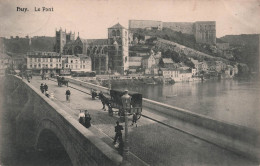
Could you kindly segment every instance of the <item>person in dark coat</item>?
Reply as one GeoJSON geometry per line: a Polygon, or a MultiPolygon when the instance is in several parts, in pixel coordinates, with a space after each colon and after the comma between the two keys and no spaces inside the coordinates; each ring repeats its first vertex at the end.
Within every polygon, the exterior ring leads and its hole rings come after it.
{"type": "Polygon", "coordinates": [[[66,101],[70,101],[70,97],[71,93],[69,89],[67,89],[65,94],[66,96],[66,101]]]}
{"type": "Polygon", "coordinates": [[[101,101],[103,106],[102,110],[103,108],[105,112],[105,97],[102,91],[99,93],[99,98],[101,101]]]}
{"type": "Polygon", "coordinates": [[[133,113],[133,115],[132,124],[130,125],[132,125],[136,124],[136,128],[137,126],[137,117],[136,113],[133,113]]]}
{"type": "Polygon", "coordinates": [[[115,127],[115,136],[113,144],[114,143],[115,144],[117,140],[118,138],[119,140],[122,139],[122,134],[121,130],[123,130],[123,126],[119,124],[119,121],[116,122],[117,125],[115,127]]]}
{"type": "Polygon", "coordinates": [[[90,115],[86,109],[85,112],[85,127],[87,128],[91,127],[91,122],[90,124],[91,119],[90,115]]]}
{"type": "Polygon", "coordinates": [[[43,83],[41,83],[40,88],[41,92],[44,93],[44,87],[43,83]]]}
{"type": "Polygon", "coordinates": [[[95,98],[97,95],[96,91],[93,89],[91,89],[92,100],[95,100],[95,98]]]}
{"type": "Polygon", "coordinates": [[[123,155],[124,147],[124,143],[122,137],[118,139],[120,140],[119,141],[118,152],[120,155],[123,155]]]}
{"type": "Polygon", "coordinates": [[[44,89],[45,92],[48,91],[48,86],[45,82],[44,89]]]}

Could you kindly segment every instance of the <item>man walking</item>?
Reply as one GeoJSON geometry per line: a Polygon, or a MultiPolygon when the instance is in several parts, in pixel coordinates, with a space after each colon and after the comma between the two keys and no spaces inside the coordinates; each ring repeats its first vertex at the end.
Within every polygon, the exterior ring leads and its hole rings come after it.
{"type": "Polygon", "coordinates": [[[48,87],[46,83],[45,82],[44,89],[45,92],[48,91],[48,87]]]}
{"type": "Polygon", "coordinates": [[[133,113],[132,125],[131,123],[132,127],[135,123],[137,128],[137,117],[136,113],[133,113]]]}
{"type": "Polygon", "coordinates": [[[101,100],[103,107],[102,109],[105,111],[106,111],[105,106],[105,97],[102,91],[99,93],[99,99],[101,100]]]}
{"type": "Polygon", "coordinates": [[[44,93],[44,87],[43,83],[41,83],[40,88],[41,92],[44,93]]]}
{"type": "Polygon", "coordinates": [[[65,94],[66,96],[66,101],[70,101],[70,97],[71,93],[69,89],[67,89],[65,94]]]}
{"type": "Polygon", "coordinates": [[[122,134],[121,130],[123,130],[123,126],[121,125],[119,125],[119,121],[116,122],[117,125],[115,127],[115,136],[113,144],[114,143],[115,144],[117,140],[117,139],[122,140],[122,134]]]}

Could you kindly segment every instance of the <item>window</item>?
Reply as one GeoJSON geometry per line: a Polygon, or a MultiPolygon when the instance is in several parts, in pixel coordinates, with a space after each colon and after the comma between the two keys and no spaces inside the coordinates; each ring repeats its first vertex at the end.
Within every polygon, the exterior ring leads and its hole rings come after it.
{"type": "Polygon", "coordinates": [[[38,58],[38,62],[41,62],[41,58],[38,58]]]}
{"type": "Polygon", "coordinates": [[[34,67],[35,68],[38,66],[35,64],[34,67]]]}
{"type": "Polygon", "coordinates": [[[76,70],[78,67],[78,65],[76,65],[76,70]]]}
{"type": "Polygon", "coordinates": [[[68,67],[67,63],[66,66],[67,67],[68,67]]]}
{"type": "Polygon", "coordinates": [[[30,68],[32,68],[32,64],[30,64],[30,68]]]}
{"type": "Polygon", "coordinates": [[[54,65],[50,64],[50,68],[51,67],[54,65]]]}
{"type": "Polygon", "coordinates": [[[112,36],[116,36],[116,31],[114,29],[112,32],[112,36]]]}
{"type": "Polygon", "coordinates": [[[84,70],[85,69],[85,65],[83,65],[84,70]]]}
{"type": "Polygon", "coordinates": [[[71,60],[71,63],[73,63],[73,60],[71,60]]]}
{"type": "Polygon", "coordinates": [[[54,59],[50,58],[50,62],[53,62],[53,60],[54,59]]]}
{"type": "Polygon", "coordinates": [[[41,67],[41,64],[38,64],[38,67],[41,67]]]}
{"type": "Polygon", "coordinates": [[[118,30],[117,29],[116,36],[120,36],[120,31],[118,30]]]}
{"type": "Polygon", "coordinates": [[[58,64],[56,64],[56,68],[58,68],[58,64]]]}

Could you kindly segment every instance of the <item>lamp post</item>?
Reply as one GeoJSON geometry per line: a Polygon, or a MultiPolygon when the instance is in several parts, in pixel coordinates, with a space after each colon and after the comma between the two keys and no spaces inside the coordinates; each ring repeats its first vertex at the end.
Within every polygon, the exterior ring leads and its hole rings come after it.
{"type": "Polygon", "coordinates": [[[130,111],[131,107],[131,96],[128,95],[128,90],[125,90],[125,94],[121,97],[122,102],[124,111],[125,123],[125,141],[124,146],[123,159],[123,163],[127,164],[129,153],[128,138],[128,118],[127,114],[129,109],[130,111]]]}

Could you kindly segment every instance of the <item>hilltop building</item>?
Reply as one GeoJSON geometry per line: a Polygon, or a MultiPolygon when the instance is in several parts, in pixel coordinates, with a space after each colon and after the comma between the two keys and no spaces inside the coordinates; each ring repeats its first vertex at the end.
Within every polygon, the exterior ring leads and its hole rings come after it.
{"type": "Polygon", "coordinates": [[[216,22],[214,21],[207,21],[187,22],[166,22],[150,20],[129,20],[129,30],[134,29],[139,29],[137,28],[144,29],[149,29],[147,30],[153,29],[162,30],[163,28],[167,28],[171,29],[175,31],[181,32],[185,34],[189,34],[194,35],[195,38],[197,43],[216,44],[216,22]]]}

